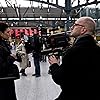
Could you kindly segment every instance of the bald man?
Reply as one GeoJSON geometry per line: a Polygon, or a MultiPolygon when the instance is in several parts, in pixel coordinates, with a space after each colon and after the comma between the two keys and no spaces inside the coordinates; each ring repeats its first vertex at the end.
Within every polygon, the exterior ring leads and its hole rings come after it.
{"type": "Polygon", "coordinates": [[[78,19],[71,28],[71,35],[75,37],[77,37],[81,35],[87,34],[94,35],[95,31],[96,24],[94,20],[90,17],[82,17],[78,19]]]}
{"type": "Polygon", "coordinates": [[[100,81],[99,83],[100,77],[100,66],[98,66],[99,62],[100,52],[100,46],[99,48],[96,44],[95,38],[94,40],[95,30],[96,24],[94,20],[90,17],[85,16],[80,18],[76,21],[75,22],[71,28],[71,36],[75,37],[75,40],[73,44],[66,52],[62,59],[62,63],[60,66],[58,62],[59,62],[54,55],[50,56],[49,59],[50,67],[49,69],[51,73],[53,79],[56,84],[60,85],[62,91],[58,98],[54,100],[81,100],[81,98],[85,100],[86,99],[90,100],[91,98],[95,100],[96,100],[96,97],[100,95],[100,91],[99,93],[100,87],[99,89],[100,81]]]}

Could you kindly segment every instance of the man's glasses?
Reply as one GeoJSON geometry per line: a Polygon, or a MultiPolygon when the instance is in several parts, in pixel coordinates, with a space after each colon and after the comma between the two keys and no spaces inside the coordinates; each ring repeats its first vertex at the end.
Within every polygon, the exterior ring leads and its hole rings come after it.
{"type": "Polygon", "coordinates": [[[74,23],[76,24],[73,24],[72,28],[71,26],[72,30],[75,26],[80,26],[84,27],[84,25],[78,24],[74,23]]]}

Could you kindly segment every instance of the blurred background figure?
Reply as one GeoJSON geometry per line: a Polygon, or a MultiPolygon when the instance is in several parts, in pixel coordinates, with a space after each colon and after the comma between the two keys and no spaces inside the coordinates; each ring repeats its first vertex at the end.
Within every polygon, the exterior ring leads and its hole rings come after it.
{"type": "Polygon", "coordinates": [[[10,42],[11,50],[15,50],[16,48],[16,46],[15,41],[11,41],[13,42],[10,42]]]}
{"type": "Polygon", "coordinates": [[[25,74],[25,70],[29,65],[29,61],[28,54],[26,52],[25,43],[23,39],[21,40],[20,41],[17,47],[16,48],[16,53],[18,53],[21,57],[21,62],[19,62],[20,64],[20,68],[21,68],[20,72],[22,76],[27,76],[26,72],[25,74]]]}
{"type": "Polygon", "coordinates": [[[41,43],[39,37],[39,35],[38,34],[34,34],[33,36],[33,40],[31,44],[32,44],[33,53],[32,51],[33,55],[34,59],[33,57],[34,61],[35,71],[35,74],[31,75],[33,76],[40,77],[41,76],[40,71],[40,65],[41,51],[41,43]]]}

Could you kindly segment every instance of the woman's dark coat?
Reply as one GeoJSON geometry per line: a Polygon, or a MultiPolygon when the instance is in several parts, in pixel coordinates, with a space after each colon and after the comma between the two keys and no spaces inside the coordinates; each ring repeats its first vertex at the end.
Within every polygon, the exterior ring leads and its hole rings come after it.
{"type": "MultiPolygon", "coordinates": [[[[66,52],[65,56],[62,59],[62,64],[59,66],[58,64],[54,64],[50,66],[50,69],[52,77],[55,83],[56,83],[61,86],[62,91],[60,95],[57,99],[58,100],[75,100],[73,99],[82,100],[79,98],[83,98],[85,100],[87,98],[90,100],[90,98],[97,98],[95,97],[100,95],[100,63],[100,47],[97,46],[95,41],[93,37],[89,35],[83,35],[85,36],[81,37],[78,39],[76,41],[73,45],[73,46],[69,48],[66,52]]],[[[93,99],[95,100],[97,99],[93,99]]]]}
{"type": "MultiPolygon", "coordinates": [[[[7,75],[7,71],[9,66],[12,65],[15,60],[11,55],[10,57],[10,53],[11,53],[8,45],[6,41],[2,40],[0,40],[0,78],[5,77],[7,75]]],[[[16,97],[15,91],[15,87],[14,80],[9,80],[11,79],[5,80],[0,79],[0,100],[17,100],[16,97]]]]}

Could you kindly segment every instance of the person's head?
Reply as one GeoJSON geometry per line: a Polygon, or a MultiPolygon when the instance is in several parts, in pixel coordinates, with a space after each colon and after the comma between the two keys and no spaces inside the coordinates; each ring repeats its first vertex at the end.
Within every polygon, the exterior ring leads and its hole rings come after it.
{"type": "Polygon", "coordinates": [[[25,44],[25,41],[23,40],[20,41],[22,42],[20,43],[25,44]]]}
{"type": "Polygon", "coordinates": [[[20,45],[21,43],[24,44],[25,44],[25,43],[24,39],[21,39],[18,44],[20,45]]]}
{"type": "Polygon", "coordinates": [[[8,40],[10,35],[9,34],[10,30],[9,26],[5,23],[0,23],[0,38],[2,38],[8,40]]]}
{"type": "Polygon", "coordinates": [[[82,17],[80,18],[76,21],[75,22],[73,26],[71,28],[71,36],[76,37],[81,35],[86,34],[94,35],[95,34],[96,22],[90,17],[89,17],[85,16],[87,17],[82,17]]]}

